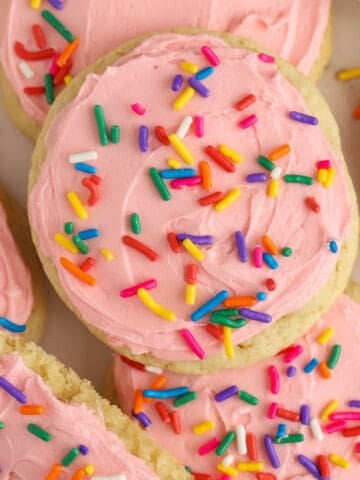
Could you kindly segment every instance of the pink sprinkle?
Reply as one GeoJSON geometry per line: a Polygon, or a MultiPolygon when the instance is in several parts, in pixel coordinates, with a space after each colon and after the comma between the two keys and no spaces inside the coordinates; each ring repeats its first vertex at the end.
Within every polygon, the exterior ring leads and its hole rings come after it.
{"type": "Polygon", "coordinates": [[[199,138],[203,137],[204,133],[204,117],[199,115],[198,115],[194,117],[195,135],[199,138]]]}
{"type": "Polygon", "coordinates": [[[276,394],[278,394],[280,389],[280,380],[279,373],[275,366],[271,365],[268,369],[268,372],[270,376],[270,389],[271,393],[276,394]]]}
{"type": "Polygon", "coordinates": [[[275,61],[275,57],[272,56],[264,53],[259,53],[258,56],[259,59],[265,63],[274,63],[275,61]]]}
{"type": "Polygon", "coordinates": [[[357,442],[355,445],[355,451],[356,453],[360,453],[360,442],[357,442]]]}
{"type": "Polygon", "coordinates": [[[347,429],[347,423],[344,421],[338,421],[325,425],[323,428],[323,429],[327,434],[331,434],[345,429],[346,427],[347,429]]]}
{"type": "Polygon", "coordinates": [[[220,64],[220,60],[219,59],[213,50],[208,46],[203,46],[202,48],[201,46],[201,51],[203,54],[208,60],[212,66],[216,67],[220,64]]]}
{"type": "Polygon", "coordinates": [[[303,347],[300,345],[296,345],[293,347],[285,354],[284,359],[285,363],[290,363],[296,358],[303,352],[303,347]]]}
{"type": "Polygon", "coordinates": [[[58,64],[57,66],[57,61],[60,55],[61,54],[56,53],[52,58],[51,64],[49,69],[49,73],[54,76],[58,73],[59,69],[58,64]]]}
{"type": "Polygon", "coordinates": [[[349,421],[356,420],[360,420],[360,412],[354,412],[349,411],[345,412],[339,412],[333,413],[329,415],[329,419],[332,420],[336,421],[339,420],[351,420],[349,421]]]}
{"type": "Polygon", "coordinates": [[[205,444],[200,447],[199,446],[198,453],[201,457],[202,456],[209,453],[213,450],[217,448],[220,443],[220,441],[215,437],[209,441],[205,444]]]}
{"type": "Polygon", "coordinates": [[[257,118],[255,114],[254,114],[247,117],[239,123],[240,127],[243,129],[245,129],[251,126],[257,122],[257,118]]]}
{"type": "Polygon", "coordinates": [[[275,418],[279,409],[279,404],[274,402],[269,406],[268,415],[267,413],[268,418],[273,419],[275,418]]]}
{"type": "Polygon", "coordinates": [[[146,113],[146,109],[139,104],[140,103],[134,103],[136,104],[132,104],[131,107],[134,112],[139,115],[144,115],[146,113]]]}
{"type": "Polygon", "coordinates": [[[148,290],[156,287],[157,283],[156,279],[150,279],[148,280],[143,282],[135,285],[131,287],[124,289],[120,291],[120,296],[123,298],[127,298],[136,295],[138,290],[141,288],[144,288],[148,290]]]}
{"type": "Polygon", "coordinates": [[[181,329],[180,332],[187,343],[191,349],[195,354],[197,356],[201,359],[205,359],[205,353],[204,351],[197,342],[191,333],[188,329],[181,329]]]}
{"type": "Polygon", "coordinates": [[[321,160],[316,163],[317,170],[318,169],[327,169],[331,168],[331,161],[329,160],[321,160]]]}
{"type": "Polygon", "coordinates": [[[194,186],[202,184],[202,180],[201,176],[193,176],[195,177],[184,178],[173,180],[170,183],[171,188],[178,189],[179,189],[185,186],[194,186]]]}
{"type": "Polygon", "coordinates": [[[261,247],[258,246],[254,248],[253,253],[253,261],[256,268],[261,268],[263,265],[263,258],[262,251],[261,247]]]}

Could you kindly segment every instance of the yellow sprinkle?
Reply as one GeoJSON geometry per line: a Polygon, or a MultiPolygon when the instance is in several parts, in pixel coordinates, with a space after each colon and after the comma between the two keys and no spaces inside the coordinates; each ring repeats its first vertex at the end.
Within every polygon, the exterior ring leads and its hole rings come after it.
{"type": "Polygon", "coordinates": [[[175,101],[173,105],[173,109],[179,110],[185,107],[190,100],[191,100],[195,93],[195,90],[191,87],[187,87],[178,97],[175,101]]]}
{"type": "Polygon", "coordinates": [[[74,192],[67,192],[67,197],[73,209],[77,216],[81,219],[87,219],[88,215],[86,210],[77,194],[74,192]]]}
{"type": "Polygon", "coordinates": [[[354,68],[341,71],[337,74],[337,78],[340,80],[347,80],[360,76],[360,68],[358,67],[359,68],[354,68]]]}
{"type": "Polygon", "coordinates": [[[321,332],[317,339],[317,342],[322,345],[326,345],[333,336],[335,332],[334,328],[328,327],[330,328],[327,328],[321,332]]]}
{"type": "Polygon", "coordinates": [[[217,470],[225,474],[235,478],[236,477],[238,476],[238,472],[234,467],[230,466],[224,466],[224,465],[220,463],[218,464],[217,465],[217,470]]]}
{"type": "Polygon", "coordinates": [[[317,181],[323,185],[324,185],[327,180],[328,176],[328,169],[319,169],[317,173],[317,181]]]}
{"type": "Polygon", "coordinates": [[[215,428],[215,423],[211,420],[207,420],[193,427],[193,433],[197,435],[201,435],[215,428]]]}
{"type": "Polygon", "coordinates": [[[67,85],[72,81],[73,77],[70,75],[66,75],[64,78],[64,84],[67,85]]]}
{"type": "Polygon", "coordinates": [[[185,303],[188,305],[194,305],[196,300],[196,285],[192,284],[187,284],[186,286],[185,299],[185,303]]]}
{"type": "Polygon", "coordinates": [[[102,248],[101,247],[100,252],[106,259],[106,260],[111,261],[115,259],[114,255],[112,251],[106,248],[102,248]]]}
{"type": "Polygon", "coordinates": [[[240,163],[244,160],[243,159],[242,155],[241,155],[232,149],[228,146],[224,144],[222,144],[221,146],[220,144],[219,151],[228,158],[235,163],[240,163]]]}
{"type": "Polygon", "coordinates": [[[272,198],[276,198],[278,195],[279,191],[280,183],[278,179],[271,179],[268,185],[267,191],[267,195],[272,198]]]}
{"type": "Polygon", "coordinates": [[[234,346],[232,340],[232,329],[229,327],[225,326],[223,327],[224,341],[224,345],[226,354],[228,358],[233,358],[234,356],[234,346]]]}
{"type": "Polygon", "coordinates": [[[198,72],[198,66],[195,64],[190,62],[184,61],[182,62],[181,62],[180,66],[183,71],[188,72],[194,74],[198,72]]]}
{"type": "Polygon", "coordinates": [[[168,135],[168,138],[173,147],[180,156],[185,162],[189,164],[193,164],[195,160],[193,156],[187,148],[183,142],[175,133],[168,135]]]}
{"type": "Polygon", "coordinates": [[[326,406],[322,412],[320,417],[322,421],[327,421],[330,414],[334,412],[339,405],[339,401],[337,400],[333,400],[326,406]]]}
{"type": "Polygon", "coordinates": [[[42,0],[31,0],[30,3],[31,8],[34,9],[40,9],[42,4],[42,0]]]}
{"type": "Polygon", "coordinates": [[[193,258],[198,261],[201,262],[205,259],[205,254],[188,238],[186,238],[186,239],[182,241],[182,243],[184,247],[193,258]]]}
{"type": "Polygon", "coordinates": [[[181,164],[178,160],[171,158],[167,161],[169,167],[175,169],[179,169],[181,168],[181,164]]]}
{"type": "Polygon", "coordinates": [[[170,321],[174,321],[176,318],[175,314],[171,311],[167,309],[159,304],[154,300],[146,289],[140,288],[137,293],[140,300],[144,303],[147,308],[157,315],[166,320],[170,321]]]}
{"type": "Polygon", "coordinates": [[[259,472],[263,471],[263,463],[261,462],[240,462],[237,466],[237,470],[240,472],[259,472]]]}
{"type": "Polygon", "coordinates": [[[95,467],[92,465],[86,465],[84,468],[84,472],[88,475],[92,475],[95,471],[95,467]]]}
{"type": "Polygon", "coordinates": [[[350,465],[350,462],[344,458],[336,454],[330,454],[329,457],[330,462],[344,469],[348,469],[350,465]]]}
{"type": "Polygon", "coordinates": [[[54,241],[56,242],[68,251],[74,254],[80,253],[79,252],[79,251],[72,241],[61,233],[56,233],[54,236],[54,241]]]}
{"type": "Polygon", "coordinates": [[[216,211],[220,212],[227,208],[239,198],[241,194],[241,192],[240,188],[235,188],[228,192],[223,199],[216,203],[214,207],[216,211]]]}
{"type": "Polygon", "coordinates": [[[335,177],[336,171],[337,170],[333,167],[332,167],[328,169],[328,172],[326,180],[323,182],[323,186],[326,188],[328,188],[332,186],[335,177]]]}

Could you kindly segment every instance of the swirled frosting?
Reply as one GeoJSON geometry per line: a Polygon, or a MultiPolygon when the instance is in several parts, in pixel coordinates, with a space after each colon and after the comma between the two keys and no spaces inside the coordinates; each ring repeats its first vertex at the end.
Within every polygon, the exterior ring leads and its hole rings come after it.
{"type": "MultiPolygon", "coordinates": [[[[183,361],[196,358],[183,339],[180,329],[189,328],[208,355],[223,351],[223,345],[204,329],[205,321],[190,321],[190,316],[199,306],[224,289],[232,296],[253,296],[264,288],[267,277],[275,278],[277,289],[269,293],[266,301],[258,302],[254,309],[270,314],[275,321],[305,305],[327,282],[339,257],[330,251],[329,243],[333,240],[339,249],[350,231],[352,210],[342,163],[318,126],[304,125],[289,118],[289,110],[310,113],[300,93],[280,72],[275,64],[261,62],[256,53],[240,48],[234,48],[214,37],[201,35],[193,37],[169,34],[151,37],[130,53],[120,58],[101,75],[88,75],[78,95],[56,117],[47,131],[45,156],[40,173],[29,197],[30,218],[38,239],[41,253],[56,266],[61,286],[71,303],[87,322],[103,332],[113,347],[127,346],[136,354],[148,352],[161,359],[183,361]],[[156,125],[164,125],[168,134],[175,132],[185,115],[204,115],[205,135],[199,139],[191,129],[183,141],[196,160],[193,166],[197,170],[199,160],[208,160],[212,173],[213,191],[227,192],[239,187],[242,196],[233,204],[219,213],[212,206],[202,207],[197,200],[209,193],[199,185],[181,189],[170,189],[172,200],[164,202],[149,177],[149,168],[167,169],[167,158],[178,156],[172,147],[161,144],[153,133],[156,125]],[[222,63],[204,83],[212,94],[206,99],[197,94],[182,111],[173,109],[172,104],[178,95],[169,88],[183,60],[197,64],[200,69],[209,66],[200,49],[205,44],[211,45],[222,63]],[[96,227],[101,234],[86,243],[97,264],[89,272],[98,281],[94,287],[80,282],[58,263],[63,255],[78,265],[87,257],[69,253],[54,241],[54,234],[61,232],[66,221],[74,221],[75,232],[96,227]],[[331,188],[325,188],[318,182],[308,185],[287,183],[280,177],[278,198],[267,196],[270,175],[257,161],[259,155],[266,155],[284,143],[291,145],[291,152],[275,162],[285,173],[316,177],[316,161],[328,158],[337,172],[331,188]],[[185,305],[184,265],[194,260],[188,253],[174,254],[167,242],[167,232],[213,236],[213,244],[201,247],[206,257],[199,265],[196,302],[194,306],[185,305]],[[102,180],[98,188],[100,199],[93,207],[87,207],[88,219],[78,219],[66,197],[69,192],[77,192],[83,204],[87,204],[88,192],[82,185],[83,173],[76,171],[68,159],[71,153],[97,151],[98,159],[93,164],[102,180]],[[156,279],[158,287],[150,292],[157,302],[174,312],[177,321],[168,322],[148,310],[136,295],[130,298],[119,298],[119,291],[150,278],[156,279]],[[291,247],[293,254],[289,257],[278,255],[279,269],[273,270],[265,264],[256,269],[250,256],[264,234],[270,236],[279,248],[291,247]],[[225,144],[240,153],[244,160],[228,174],[206,155],[205,146],[225,144]],[[122,238],[131,233],[129,218],[135,211],[140,217],[143,232],[136,238],[159,252],[159,259],[152,261],[123,243],[122,238]],[[115,124],[121,125],[121,139],[119,144],[100,147],[93,110],[96,104],[102,105],[108,127],[115,124]],[[250,257],[245,263],[239,260],[234,237],[235,230],[243,232],[250,257]],[[139,128],[144,125],[149,127],[148,152],[142,152],[138,143],[139,128]],[[256,96],[256,102],[241,113],[233,105],[250,93],[256,96]],[[267,182],[247,183],[247,176],[255,172],[266,173],[267,182]],[[238,122],[254,113],[258,121],[252,127],[241,129],[238,122]],[[314,197],[322,209],[315,214],[305,203],[305,197],[314,197]],[[146,108],[147,114],[138,117],[129,107],[137,102],[146,108]],[[100,253],[102,249],[109,249],[114,257],[111,262],[100,253]]],[[[249,321],[245,327],[234,330],[233,342],[242,343],[269,326],[266,322],[249,321]]]]}
{"type": "MultiPolygon", "coordinates": [[[[169,389],[185,385],[198,394],[197,399],[178,408],[182,431],[180,436],[175,435],[170,425],[161,421],[153,403],[145,403],[142,410],[153,422],[147,430],[161,445],[171,450],[180,461],[194,470],[216,476],[216,465],[224,456],[216,456],[214,451],[202,456],[197,454],[198,448],[216,436],[220,441],[227,432],[235,429],[238,424],[244,425],[246,432],[255,434],[259,453],[258,460],[263,462],[264,472],[271,472],[280,480],[312,480],[313,478],[298,461],[298,455],[305,455],[316,463],[317,456],[335,454],[347,459],[350,468],[344,469],[330,463],[331,479],[351,480],[358,476],[360,469],[359,462],[354,447],[358,437],[344,437],[341,431],[326,434],[325,426],[335,422],[319,418],[332,400],[339,400],[337,411],[359,411],[347,404],[352,400],[359,400],[359,389],[360,373],[357,367],[358,349],[360,338],[360,306],[344,294],[336,303],[302,339],[295,344],[303,347],[303,353],[290,363],[284,363],[284,353],[253,366],[235,370],[229,370],[210,375],[187,376],[165,372],[166,382],[163,388],[169,389]],[[310,426],[276,417],[271,420],[266,416],[271,402],[275,402],[284,408],[299,414],[301,405],[309,405],[311,418],[317,419],[324,432],[324,440],[315,440],[310,426]],[[285,423],[288,435],[299,433],[304,434],[304,442],[274,445],[281,464],[279,469],[272,468],[263,446],[263,436],[268,433],[274,438],[279,423],[285,423]],[[303,369],[308,362],[314,358],[321,362],[328,362],[333,347],[336,343],[342,346],[340,358],[329,379],[322,378],[317,369],[307,375],[303,369]],[[258,405],[251,405],[235,396],[219,403],[214,400],[215,394],[232,385],[258,398],[258,405]],[[276,366],[280,376],[280,389],[277,395],[270,393],[269,365],[276,366]],[[214,421],[214,429],[199,436],[193,433],[193,427],[207,420],[214,421]],[[327,327],[336,330],[328,344],[322,346],[315,340],[327,327]],[[296,376],[288,377],[286,372],[290,365],[297,368],[296,376]]],[[[151,387],[157,375],[129,367],[115,356],[114,378],[121,405],[125,412],[131,415],[135,390],[151,387]]],[[[239,455],[235,441],[226,452],[234,455],[233,465],[249,461],[248,455],[239,455]]],[[[254,473],[239,473],[239,478],[249,480],[254,478],[254,473]]],[[[169,412],[173,410],[172,400],[163,400],[169,412]]],[[[360,422],[352,421],[347,423],[347,428],[357,426],[360,422]]]]}
{"type": "MultiPolygon", "coordinates": [[[[48,4],[42,6],[50,9],[80,40],[80,44],[74,58],[73,75],[94,62],[97,58],[130,38],[150,32],[164,31],[177,27],[190,27],[205,28],[216,31],[226,31],[256,41],[279,54],[307,74],[320,53],[320,46],[329,17],[330,7],[330,0],[289,0],[240,2],[236,0],[227,0],[226,9],[221,1],[210,0],[171,2],[164,0],[144,0],[133,2],[114,0],[101,1],[89,0],[77,0],[76,2],[64,1],[64,10],[55,10],[48,4]]],[[[29,62],[35,77],[26,80],[19,69],[20,60],[14,52],[14,42],[22,42],[30,51],[38,49],[31,31],[31,25],[40,23],[44,30],[49,46],[61,52],[67,43],[60,35],[43,21],[38,10],[31,9],[28,0],[2,0],[0,7],[0,23],[2,23],[3,36],[1,50],[1,62],[9,79],[26,113],[39,122],[43,122],[48,108],[44,95],[31,96],[23,94],[24,87],[43,85],[44,75],[49,67],[49,60],[29,62]]]]}

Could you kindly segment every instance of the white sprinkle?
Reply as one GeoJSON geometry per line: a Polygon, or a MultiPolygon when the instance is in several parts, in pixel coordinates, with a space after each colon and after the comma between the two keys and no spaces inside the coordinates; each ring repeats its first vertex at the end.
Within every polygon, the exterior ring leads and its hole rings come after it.
{"type": "Polygon", "coordinates": [[[282,172],[282,168],[278,166],[274,166],[276,167],[271,171],[271,178],[274,179],[279,179],[281,176],[282,172]]]}
{"type": "Polygon", "coordinates": [[[234,455],[230,454],[228,454],[223,458],[221,463],[222,463],[223,466],[227,467],[233,464],[234,460],[234,455]]]}
{"type": "Polygon", "coordinates": [[[19,68],[21,72],[22,72],[26,79],[31,79],[35,76],[34,72],[27,62],[23,61],[24,62],[19,63],[19,68]]]}
{"type": "Polygon", "coordinates": [[[82,152],[69,155],[69,162],[73,164],[81,162],[86,162],[96,160],[98,159],[98,153],[95,151],[84,151],[86,152],[82,152]]]}
{"type": "Polygon", "coordinates": [[[159,368],[161,367],[149,366],[145,366],[145,370],[150,373],[158,374],[162,374],[163,373],[163,369],[159,368]]]}
{"type": "Polygon", "coordinates": [[[180,139],[184,139],[184,138],[186,135],[193,122],[193,118],[190,116],[186,116],[181,123],[177,130],[176,134],[180,139]]]}
{"type": "Polygon", "coordinates": [[[246,431],[243,425],[239,424],[236,428],[237,447],[238,449],[239,454],[244,455],[248,454],[247,453],[246,435],[246,431]]]}
{"type": "Polygon", "coordinates": [[[313,435],[315,439],[319,441],[323,440],[324,436],[320,425],[317,419],[315,418],[314,418],[310,420],[310,427],[313,435]]]}

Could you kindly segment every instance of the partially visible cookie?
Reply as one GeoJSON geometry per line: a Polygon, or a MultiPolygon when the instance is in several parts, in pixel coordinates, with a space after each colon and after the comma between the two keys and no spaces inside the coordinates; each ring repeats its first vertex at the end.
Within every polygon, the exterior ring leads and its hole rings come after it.
{"type": "Polygon", "coordinates": [[[32,243],[28,220],[22,209],[14,199],[0,185],[0,332],[12,332],[26,340],[40,341],[43,332],[46,309],[46,297],[45,280],[43,272],[32,243]]]}

